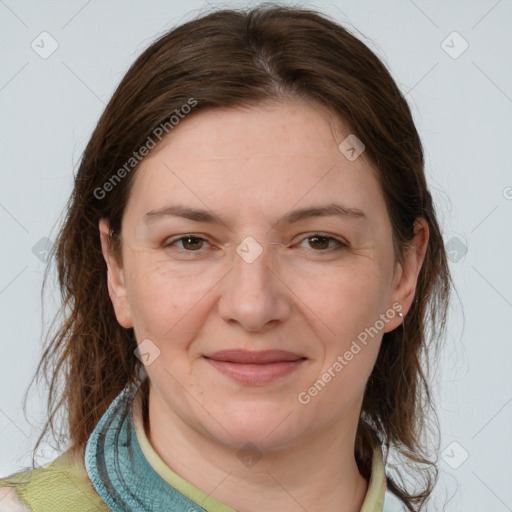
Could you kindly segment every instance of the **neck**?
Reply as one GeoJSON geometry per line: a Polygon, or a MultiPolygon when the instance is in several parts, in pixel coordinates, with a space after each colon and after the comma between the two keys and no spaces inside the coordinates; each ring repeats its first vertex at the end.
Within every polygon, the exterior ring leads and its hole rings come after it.
{"type": "Polygon", "coordinates": [[[325,512],[359,512],[367,491],[368,483],[359,472],[354,455],[355,435],[360,404],[356,404],[350,421],[332,426],[320,432],[316,431],[298,444],[274,451],[266,451],[256,463],[241,464],[238,450],[220,444],[187,425],[167,407],[156,393],[150,393],[146,435],[150,443],[161,458],[173,471],[192,484],[226,505],[241,512],[253,512],[261,510],[279,510],[283,512],[297,512],[305,510],[321,510],[325,512]]]}

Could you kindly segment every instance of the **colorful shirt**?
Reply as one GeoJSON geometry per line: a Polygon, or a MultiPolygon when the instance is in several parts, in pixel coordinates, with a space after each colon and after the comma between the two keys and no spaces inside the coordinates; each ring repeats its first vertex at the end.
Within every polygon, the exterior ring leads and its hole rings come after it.
{"type": "MultiPolygon", "coordinates": [[[[164,462],[153,448],[146,435],[143,422],[141,393],[127,386],[113,401],[96,426],[87,443],[84,458],[75,456],[68,450],[51,462],[40,467],[27,469],[0,480],[0,512],[41,512],[50,510],[54,512],[94,512],[159,511],[166,510],[180,512],[196,511],[219,512],[236,512],[231,508],[218,501],[178,475],[164,462]]],[[[399,500],[386,489],[386,478],[381,449],[377,448],[374,453],[371,476],[361,512],[401,512],[406,510],[399,500]]]]}

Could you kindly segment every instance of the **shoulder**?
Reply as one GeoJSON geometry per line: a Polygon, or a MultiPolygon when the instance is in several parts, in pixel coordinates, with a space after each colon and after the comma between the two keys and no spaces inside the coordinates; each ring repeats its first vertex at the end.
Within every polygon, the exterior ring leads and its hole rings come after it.
{"type": "Polygon", "coordinates": [[[73,510],[82,512],[91,511],[99,512],[110,510],[97,494],[86,472],[83,459],[77,454],[72,453],[68,450],[52,461],[42,466],[34,468],[29,468],[0,479],[0,512],[16,512],[52,510],[52,512],[66,512],[73,510]]]}

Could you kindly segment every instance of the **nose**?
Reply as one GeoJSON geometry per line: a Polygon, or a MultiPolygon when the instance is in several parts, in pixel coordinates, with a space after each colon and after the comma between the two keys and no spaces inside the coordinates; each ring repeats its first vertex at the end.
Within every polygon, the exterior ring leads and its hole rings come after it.
{"type": "MultiPolygon", "coordinates": [[[[222,282],[222,288],[218,306],[220,315],[227,323],[239,323],[246,331],[264,331],[278,323],[286,320],[289,316],[292,309],[291,294],[277,271],[273,269],[272,262],[275,258],[275,247],[271,244],[258,244],[262,251],[254,260],[250,257],[245,257],[243,250],[234,254],[233,267],[222,282]]],[[[251,250],[255,250],[254,245],[251,250]]]]}

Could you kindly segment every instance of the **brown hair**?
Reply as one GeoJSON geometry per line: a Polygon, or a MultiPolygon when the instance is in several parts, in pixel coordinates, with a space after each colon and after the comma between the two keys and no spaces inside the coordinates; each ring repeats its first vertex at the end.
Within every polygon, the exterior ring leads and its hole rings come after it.
{"type": "Polygon", "coordinates": [[[63,305],[34,377],[43,374],[49,383],[48,418],[34,452],[50,427],[53,433],[56,411],[64,407],[71,449],[82,449],[103,412],[128,382],[135,382],[143,364],[133,355],[136,345],[133,330],[119,326],[107,291],[106,266],[101,250],[98,219],[107,218],[114,233],[112,244],[118,255],[122,217],[137,166],[127,172],[104,194],[97,191],[119,171],[146,142],[153,131],[193,98],[196,103],[192,115],[206,108],[252,105],[295,98],[315,102],[338,115],[365,144],[367,157],[375,164],[391,221],[396,260],[401,261],[413,237],[415,220],[422,216],[428,223],[430,238],[412,306],[399,328],[385,334],[375,367],[367,383],[356,439],[355,455],[362,476],[369,478],[374,447],[380,445],[409,466],[408,474],[418,477],[414,490],[408,490],[397,467],[388,476],[388,487],[407,504],[408,510],[422,510],[438,478],[436,461],[430,461],[428,440],[423,438],[431,411],[438,426],[427,380],[433,348],[436,353],[445,328],[451,282],[444,245],[425,177],[423,149],[407,103],[382,61],[362,42],[325,15],[305,9],[264,4],[250,10],[222,10],[211,12],[167,32],[142,53],[125,75],[101,117],[82,156],[74,186],[50,261],[56,260],[63,305]],[[63,389],[59,389],[59,375],[64,379],[63,389]]]}

